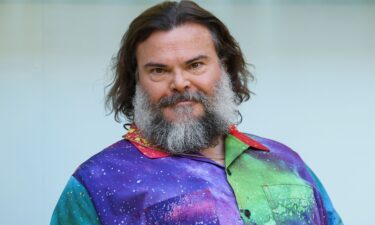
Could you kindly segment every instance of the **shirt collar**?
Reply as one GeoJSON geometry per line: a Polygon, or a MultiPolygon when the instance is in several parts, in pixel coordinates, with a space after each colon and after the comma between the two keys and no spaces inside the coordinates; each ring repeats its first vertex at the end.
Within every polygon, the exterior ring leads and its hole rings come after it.
{"type": "Polygon", "coordinates": [[[238,158],[244,151],[248,150],[270,151],[267,147],[251,138],[247,135],[239,131],[236,127],[237,126],[232,125],[229,130],[229,134],[227,136],[225,140],[225,165],[227,169],[237,157],[238,158]]]}
{"type": "MultiPolygon", "coordinates": [[[[226,160],[226,166],[228,166],[240,155],[246,150],[248,149],[265,151],[269,151],[267,147],[249,137],[246,134],[239,132],[235,125],[232,125],[229,130],[229,134],[227,136],[225,140],[225,147],[226,151],[225,156],[226,160]]],[[[162,158],[171,156],[159,147],[153,145],[144,138],[141,134],[138,128],[133,123],[129,129],[127,133],[122,137],[134,144],[141,153],[147,157],[153,159],[162,158]]]]}
{"type": "Polygon", "coordinates": [[[169,154],[165,152],[160,148],[157,148],[159,147],[153,145],[144,138],[141,134],[139,130],[135,125],[136,124],[132,124],[129,129],[127,133],[123,136],[123,138],[129,141],[136,146],[138,150],[144,155],[149,158],[163,158],[169,156],[169,154]]]}

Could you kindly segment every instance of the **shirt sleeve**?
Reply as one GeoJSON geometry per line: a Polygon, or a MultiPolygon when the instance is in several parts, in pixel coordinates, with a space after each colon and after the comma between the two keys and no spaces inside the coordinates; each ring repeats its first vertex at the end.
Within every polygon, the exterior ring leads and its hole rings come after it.
{"type": "Polygon", "coordinates": [[[66,225],[70,224],[79,225],[99,225],[101,224],[94,206],[88,193],[86,189],[76,178],[72,176],[69,180],[63,192],[60,197],[58,202],[54,210],[51,221],[50,225],[66,225]]]}
{"type": "Polygon", "coordinates": [[[330,225],[343,225],[343,223],[340,217],[334,208],[330,199],[324,187],[318,178],[312,170],[307,166],[308,171],[309,171],[312,176],[314,181],[323,201],[324,206],[327,213],[329,224],[330,225]]]}

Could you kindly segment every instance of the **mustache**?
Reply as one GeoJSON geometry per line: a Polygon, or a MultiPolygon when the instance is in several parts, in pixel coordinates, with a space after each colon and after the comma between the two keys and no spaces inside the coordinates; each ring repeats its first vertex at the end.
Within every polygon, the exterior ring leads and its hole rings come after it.
{"type": "Polygon", "coordinates": [[[203,93],[199,91],[193,92],[186,91],[181,93],[176,93],[172,95],[161,98],[158,104],[156,105],[159,107],[167,107],[175,104],[182,101],[192,101],[199,102],[205,104],[209,102],[209,100],[207,96],[203,93]]]}

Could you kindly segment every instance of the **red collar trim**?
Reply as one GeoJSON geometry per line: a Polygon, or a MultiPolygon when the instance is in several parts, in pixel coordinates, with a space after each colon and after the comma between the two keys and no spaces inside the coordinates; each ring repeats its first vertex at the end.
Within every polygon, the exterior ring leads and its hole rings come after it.
{"type": "Polygon", "coordinates": [[[250,147],[254,148],[258,150],[269,151],[269,149],[260,143],[251,138],[245,134],[240,132],[235,125],[232,125],[229,130],[230,134],[232,135],[250,147]]]}
{"type": "Polygon", "coordinates": [[[122,138],[126,139],[132,143],[141,153],[149,158],[161,158],[169,156],[169,154],[165,152],[160,148],[156,146],[154,146],[150,143],[144,138],[143,138],[135,124],[132,124],[129,129],[127,133],[122,138]]]}
{"type": "MultiPolygon", "coordinates": [[[[127,133],[123,136],[123,138],[131,142],[141,153],[147,157],[152,159],[163,158],[169,156],[171,155],[165,152],[159,147],[155,146],[150,143],[144,138],[143,138],[138,129],[134,124],[132,124],[129,129],[127,133]]],[[[236,126],[232,125],[229,130],[229,133],[250,147],[251,147],[257,150],[268,151],[269,151],[269,149],[260,143],[252,139],[246,135],[237,130],[236,126]]]]}

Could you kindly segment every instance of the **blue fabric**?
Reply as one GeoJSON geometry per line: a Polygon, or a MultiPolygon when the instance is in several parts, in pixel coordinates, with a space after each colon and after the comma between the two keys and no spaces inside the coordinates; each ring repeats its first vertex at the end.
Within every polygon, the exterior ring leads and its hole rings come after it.
{"type": "Polygon", "coordinates": [[[53,213],[50,225],[101,225],[99,218],[93,205],[90,197],[86,190],[79,181],[78,181],[73,177],[71,177],[68,182],[57,204],[53,213]]]}
{"type": "Polygon", "coordinates": [[[324,203],[324,207],[325,207],[327,213],[328,219],[330,225],[342,225],[343,223],[340,216],[338,214],[334,208],[328,195],[324,187],[321,182],[315,174],[311,169],[310,167],[306,166],[313,178],[322,199],[324,203]]]}

